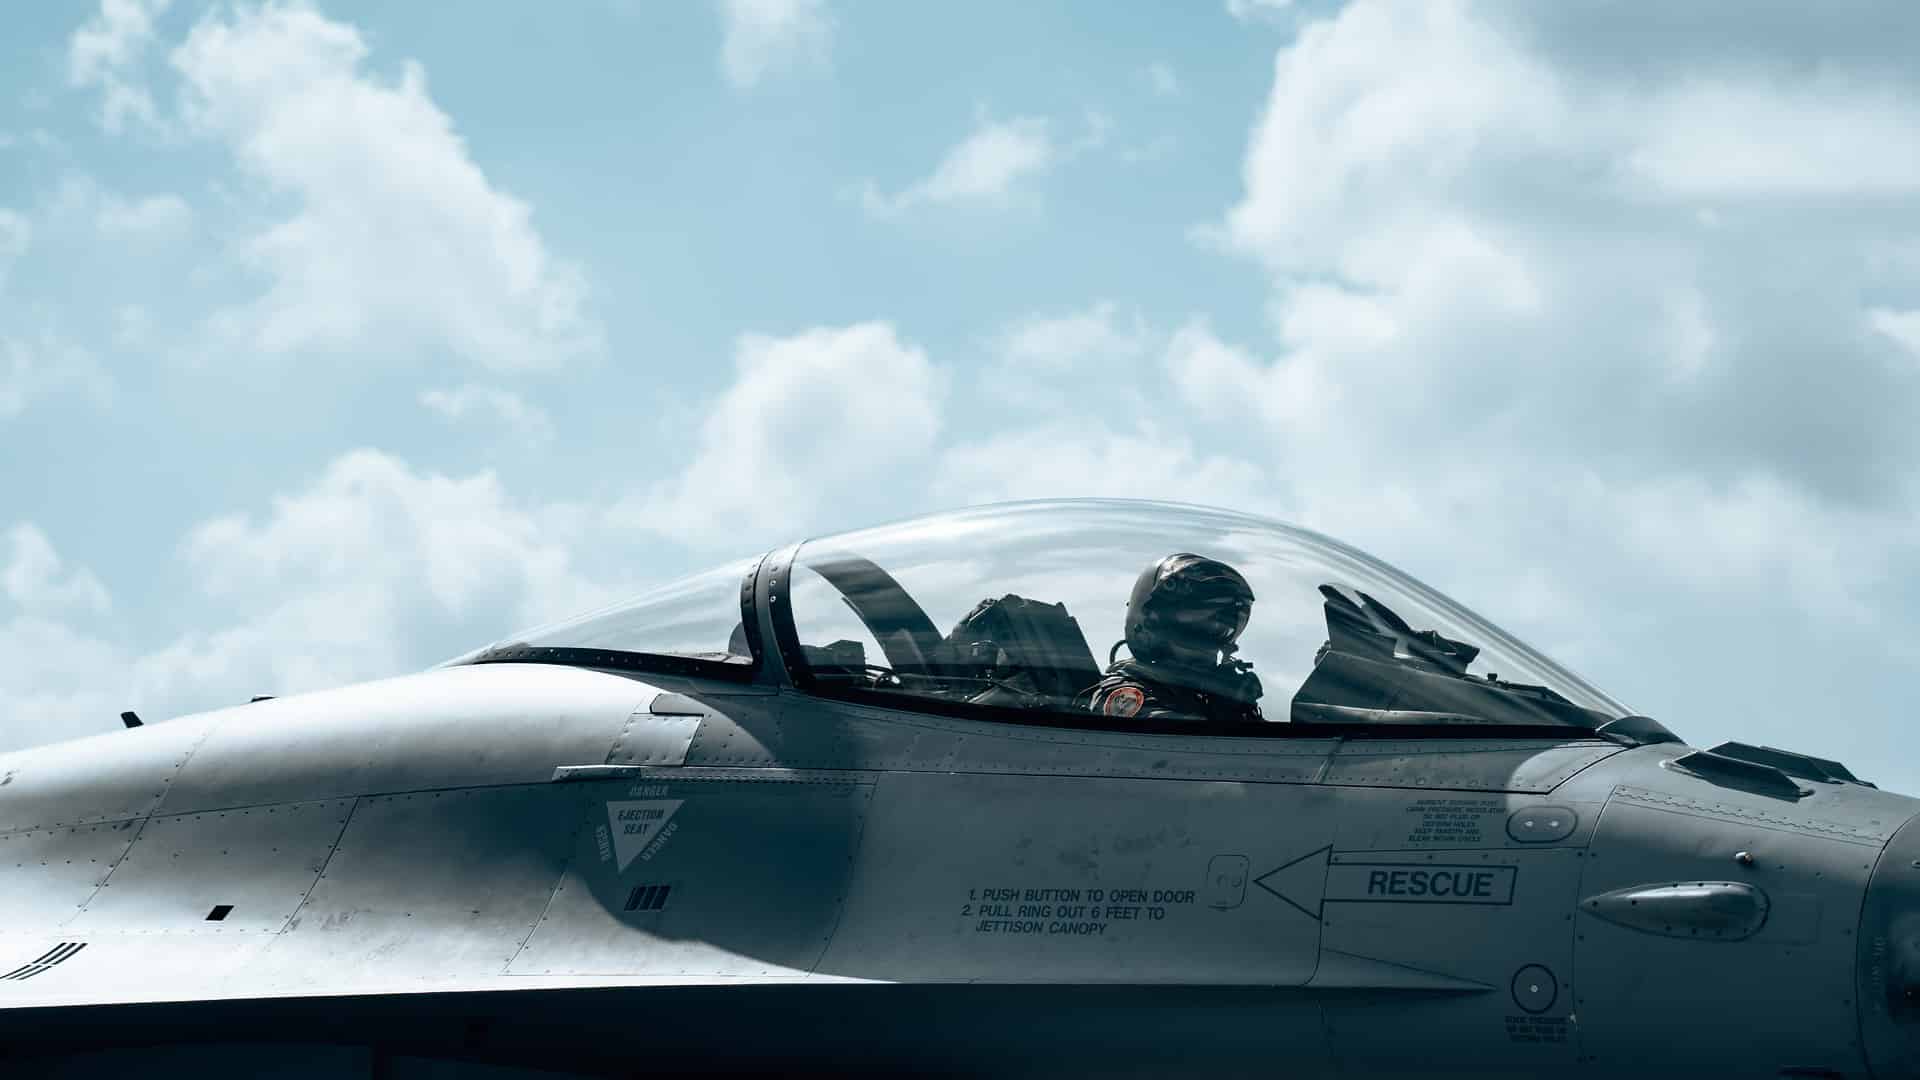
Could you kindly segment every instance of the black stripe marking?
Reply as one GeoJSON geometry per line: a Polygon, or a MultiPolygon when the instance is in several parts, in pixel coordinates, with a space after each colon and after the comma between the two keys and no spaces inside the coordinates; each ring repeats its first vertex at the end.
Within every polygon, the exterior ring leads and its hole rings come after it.
{"type": "Polygon", "coordinates": [[[0,981],[23,981],[50,970],[85,948],[86,942],[63,942],[53,948],[39,958],[20,967],[4,975],[0,975],[0,981]]]}
{"type": "Polygon", "coordinates": [[[625,903],[625,910],[646,912],[664,910],[672,886],[663,884],[635,886],[630,892],[625,903]]]}

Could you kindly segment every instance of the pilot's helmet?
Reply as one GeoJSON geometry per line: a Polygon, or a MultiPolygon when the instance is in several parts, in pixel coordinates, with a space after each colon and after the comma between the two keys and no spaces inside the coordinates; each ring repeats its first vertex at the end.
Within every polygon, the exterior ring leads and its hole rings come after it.
{"type": "Polygon", "coordinates": [[[1175,553],[1150,564],[1137,578],[1129,598],[1124,637],[1132,655],[1142,661],[1199,666],[1213,666],[1233,652],[1238,638],[1248,624],[1254,595],[1246,579],[1228,564],[1191,553],[1175,553]]]}

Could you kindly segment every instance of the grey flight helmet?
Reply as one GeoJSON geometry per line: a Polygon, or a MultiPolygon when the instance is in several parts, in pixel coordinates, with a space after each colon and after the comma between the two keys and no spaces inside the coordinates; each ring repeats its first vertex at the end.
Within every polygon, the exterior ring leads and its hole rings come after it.
{"type": "Polygon", "coordinates": [[[1250,617],[1254,594],[1245,577],[1228,564],[1188,552],[1167,555],[1146,567],[1136,579],[1129,598],[1124,628],[1125,641],[1134,658],[1148,663],[1205,668],[1216,666],[1232,655],[1250,617]]]}

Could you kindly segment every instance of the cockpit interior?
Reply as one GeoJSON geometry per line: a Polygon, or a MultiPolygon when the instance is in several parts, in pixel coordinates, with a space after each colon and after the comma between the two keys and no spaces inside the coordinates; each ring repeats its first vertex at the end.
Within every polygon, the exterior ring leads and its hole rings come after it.
{"type": "Polygon", "coordinates": [[[1092,500],[1008,504],[935,515],[806,542],[674,582],[611,608],[520,635],[449,663],[537,661],[750,681],[772,677],[808,693],[896,708],[1026,722],[1129,727],[1126,717],[1092,715],[1093,694],[1104,678],[1136,678],[1174,702],[1159,719],[1204,721],[1178,704],[1216,691],[1225,672],[1261,701],[1246,734],[1388,725],[1401,729],[1476,726],[1597,729],[1630,713],[1624,706],[1472,612],[1379,560],[1319,534],[1248,515],[1166,504],[1092,500]],[[1142,656],[1140,576],[1175,553],[1230,568],[1247,590],[1214,643],[1178,655],[1142,656]]]}

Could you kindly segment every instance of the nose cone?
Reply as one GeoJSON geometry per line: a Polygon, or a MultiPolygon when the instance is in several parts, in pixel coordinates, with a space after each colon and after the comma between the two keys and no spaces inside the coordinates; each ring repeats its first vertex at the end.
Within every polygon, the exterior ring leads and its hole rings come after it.
{"type": "Polygon", "coordinates": [[[1904,825],[1885,849],[1871,879],[1862,915],[1858,972],[1862,1038],[1875,1077],[1920,1077],[1920,816],[1904,825]]]}

